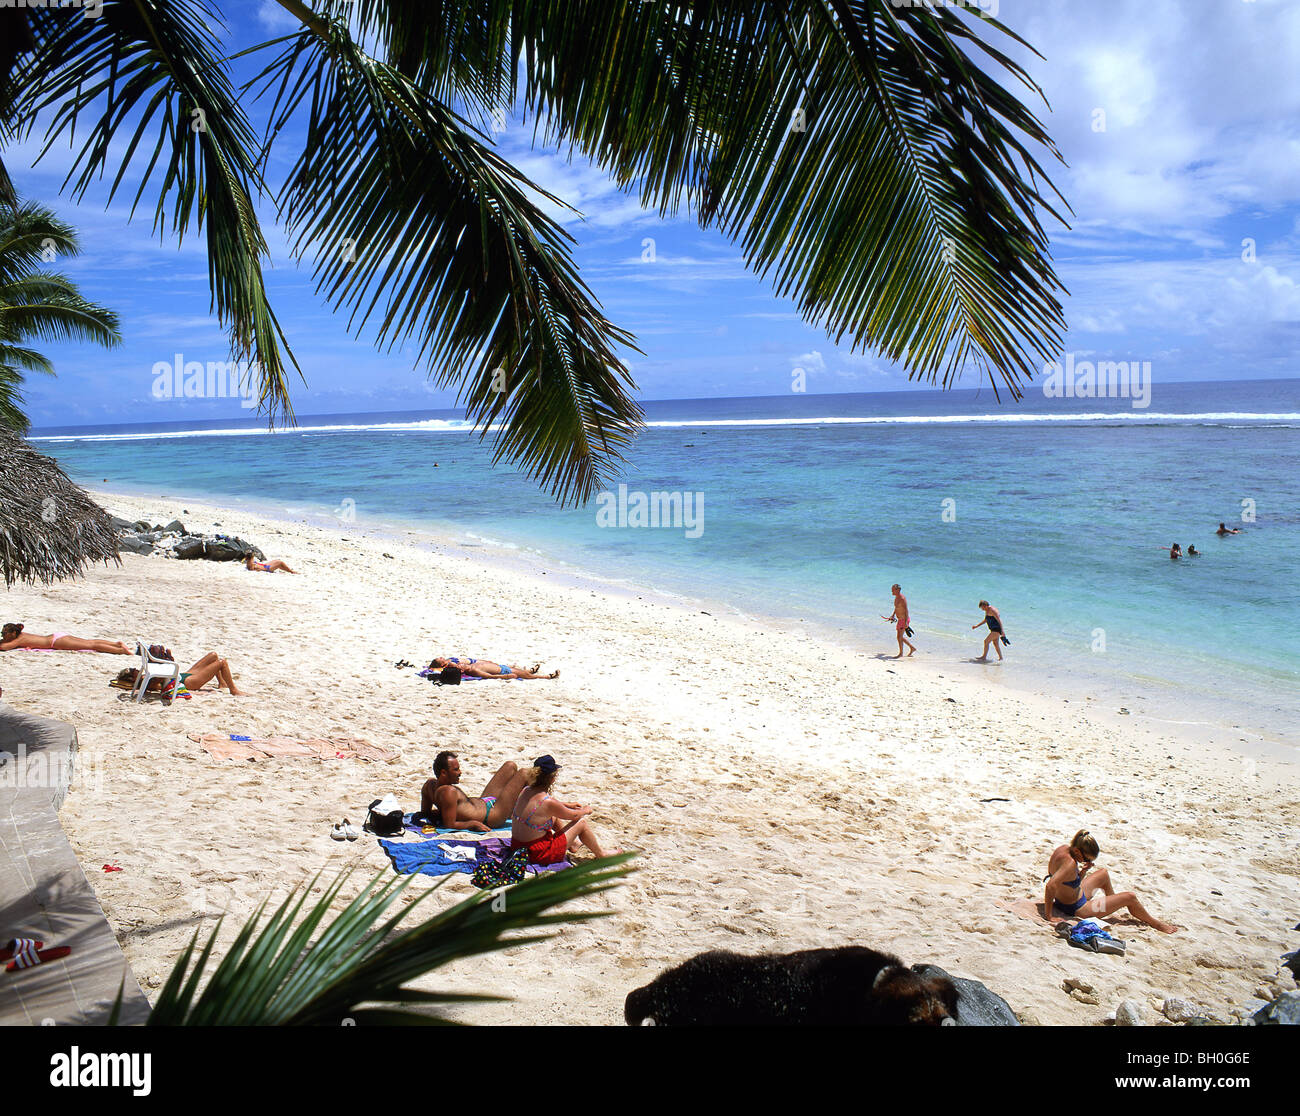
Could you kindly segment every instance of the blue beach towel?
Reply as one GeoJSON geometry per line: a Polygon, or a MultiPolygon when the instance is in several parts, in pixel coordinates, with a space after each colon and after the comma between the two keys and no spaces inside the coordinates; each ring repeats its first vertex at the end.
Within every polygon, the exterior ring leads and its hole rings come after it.
{"type": "MultiPolygon", "coordinates": [[[[471,875],[478,863],[487,860],[501,861],[511,852],[509,842],[496,837],[480,841],[446,840],[439,837],[417,842],[380,839],[379,844],[390,859],[396,873],[437,876],[461,872],[471,875]],[[474,849],[474,860],[462,860],[448,854],[442,846],[474,849]]],[[[541,871],[559,870],[571,866],[567,860],[558,864],[545,866],[529,865],[527,870],[531,875],[541,871]]]]}

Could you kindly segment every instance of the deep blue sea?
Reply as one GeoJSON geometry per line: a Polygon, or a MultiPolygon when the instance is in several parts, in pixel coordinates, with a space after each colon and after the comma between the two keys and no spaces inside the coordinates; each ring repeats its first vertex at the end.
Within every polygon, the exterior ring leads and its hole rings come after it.
{"type": "Polygon", "coordinates": [[[1134,408],[1131,400],[1049,399],[1037,392],[1018,402],[972,390],[663,401],[645,404],[648,425],[610,486],[627,485],[621,516],[616,497],[562,509],[525,477],[490,463],[490,450],[451,412],[300,417],[298,428],[271,434],[257,419],[34,431],[39,446],[88,488],[187,495],[354,530],[419,526],[543,567],[713,604],[814,629],[869,652],[892,652],[890,583],[903,584],[922,651],[960,673],[988,670],[994,684],[1076,694],[1163,719],[1238,725],[1240,738],[1300,744],[1300,381],[1153,385],[1149,407],[1134,408]],[[998,606],[1012,642],[1004,667],[975,667],[981,597],[998,606]],[[666,526],[637,526],[635,504],[653,493],[674,494],[695,517],[666,526]],[[1194,544],[1203,556],[1172,562],[1167,547],[1194,544]],[[1216,538],[1220,520],[1242,534],[1216,538]]]}

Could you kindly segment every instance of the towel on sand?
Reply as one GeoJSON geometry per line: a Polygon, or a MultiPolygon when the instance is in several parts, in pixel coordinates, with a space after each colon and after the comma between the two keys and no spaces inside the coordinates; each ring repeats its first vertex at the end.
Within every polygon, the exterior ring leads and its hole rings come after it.
{"type": "MultiPolygon", "coordinates": [[[[380,839],[379,844],[391,861],[397,874],[420,874],[436,876],[460,872],[472,874],[477,864],[487,860],[502,861],[511,851],[510,842],[499,837],[478,841],[449,841],[437,838],[417,842],[380,839]],[[458,854],[448,853],[448,848],[473,848],[475,855],[474,861],[458,859],[458,854]]],[[[529,865],[527,870],[531,875],[541,871],[559,870],[572,865],[567,861],[545,866],[529,865]]]]}
{"type": "Polygon", "coordinates": [[[206,734],[189,734],[189,739],[199,743],[202,748],[215,758],[256,761],[270,757],[289,758],[314,757],[324,759],[342,759],[355,758],[367,761],[390,761],[401,756],[397,750],[375,745],[361,739],[341,737],[298,739],[281,736],[263,738],[243,737],[236,739],[229,734],[210,733],[206,734]]]}

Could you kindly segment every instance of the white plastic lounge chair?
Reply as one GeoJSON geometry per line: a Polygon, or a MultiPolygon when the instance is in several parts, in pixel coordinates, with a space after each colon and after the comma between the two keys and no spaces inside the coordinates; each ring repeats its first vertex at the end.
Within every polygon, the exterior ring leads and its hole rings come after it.
{"type": "Polygon", "coordinates": [[[179,664],[173,661],[154,658],[149,654],[149,644],[137,638],[137,652],[140,656],[141,660],[137,673],[137,678],[132,693],[133,698],[136,703],[143,701],[151,680],[159,678],[168,679],[175,685],[179,680],[179,664]]]}

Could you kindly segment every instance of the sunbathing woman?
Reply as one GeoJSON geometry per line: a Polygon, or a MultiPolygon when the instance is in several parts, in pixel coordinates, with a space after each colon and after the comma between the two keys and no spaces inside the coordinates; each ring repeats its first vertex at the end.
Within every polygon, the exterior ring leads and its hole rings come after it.
{"type": "Polygon", "coordinates": [[[296,574],[283,560],[275,559],[262,562],[257,561],[252,551],[247,551],[244,556],[245,566],[247,570],[258,572],[274,572],[281,571],[296,574]]]}
{"type": "Polygon", "coordinates": [[[1151,915],[1139,901],[1133,891],[1115,893],[1107,869],[1091,870],[1099,853],[1099,845],[1089,832],[1081,829],[1068,844],[1058,847],[1049,859],[1049,876],[1045,877],[1044,912],[1049,924],[1073,918],[1103,918],[1126,908],[1142,922],[1165,933],[1174,933],[1178,928],[1151,915]]]}
{"type": "Polygon", "coordinates": [[[586,818],[592,811],[591,807],[574,802],[563,802],[549,795],[561,767],[549,754],[535,760],[528,786],[520,795],[512,812],[512,849],[528,848],[528,863],[543,865],[558,863],[564,859],[574,841],[579,841],[598,858],[620,852],[616,848],[608,854],[603,850],[586,818]]]}
{"type": "Polygon", "coordinates": [[[463,675],[480,678],[497,679],[513,678],[528,679],[546,678],[551,679],[558,678],[560,673],[558,669],[547,675],[539,675],[540,663],[529,669],[518,665],[497,663],[487,659],[444,657],[436,657],[430,661],[430,668],[443,669],[449,666],[456,666],[463,675]]]}
{"type": "MultiPolygon", "coordinates": [[[[214,651],[204,656],[187,671],[180,674],[179,681],[188,691],[193,692],[201,689],[211,680],[216,679],[218,691],[223,688],[228,690],[232,696],[243,696],[244,692],[236,688],[231,670],[227,660],[218,656],[214,651]]],[[[133,687],[138,677],[138,668],[128,668],[118,673],[115,682],[128,684],[133,687]]],[[[148,683],[147,690],[155,692],[162,690],[164,685],[164,679],[155,678],[148,683]]]]}
{"type": "Polygon", "coordinates": [[[132,651],[126,644],[119,641],[80,638],[63,633],[44,635],[24,634],[24,624],[9,623],[0,628],[0,651],[20,649],[71,651],[91,651],[101,653],[131,655],[132,651]]]}

